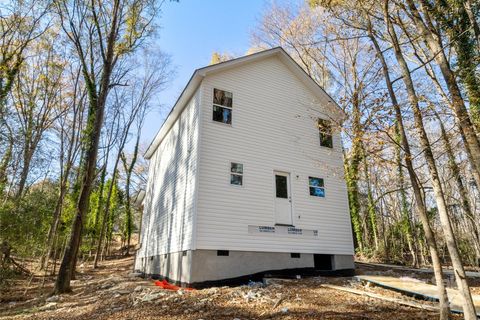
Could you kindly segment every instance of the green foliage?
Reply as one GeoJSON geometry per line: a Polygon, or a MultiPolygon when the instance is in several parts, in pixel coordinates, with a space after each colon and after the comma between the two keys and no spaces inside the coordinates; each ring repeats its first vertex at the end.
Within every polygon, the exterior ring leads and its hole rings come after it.
{"type": "Polygon", "coordinates": [[[429,220],[430,221],[434,221],[435,219],[438,215],[438,209],[435,205],[435,207],[433,207],[427,210],[427,216],[429,220]]]}
{"type": "MultiPolygon", "coordinates": [[[[123,228],[123,224],[120,218],[124,215],[124,193],[118,186],[116,180],[112,190],[112,194],[110,200],[110,211],[109,218],[107,226],[107,235],[108,239],[111,239],[112,234],[114,231],[118,231],[123,228]],[[118,224],[116,223],[118,220],[118,224]]],[[[112,183],[112,180],[107,181],[107,185],[112,183]]]]}
{"type": "Polygon", "coordinates": [[[405,243],[405,234],[403,231],[403,226],[402,221],[398,221],[393,223],[388,232],[389,242],[391,244],[389,262],[399,264],[405,263],[406,248],[405,243]]]}
{"type": "Polygon", "coordinates": [[[56,202],[58,195],[58,187],[56,183],[48,181],[32,186],[27,194],[19,200],[8,199],[4,204],[0,206],[0,242],[6,241],[12,246],[14,255],[33,257],[37,257],[41,255],[44,249],[46,238],[55,207],[56,202]]]}
{"type": "Polygon", "coordinates": [[[471,240],[464,236],[458,236],[457,241],[457,245],[464,263],[470,265],[476,265],[476,258],[475,249],[471,240]]]}
{"type": "MultiPolygon", "coordinates": [[[[89,201],[89,209],[84,227],[84,232],[86,241],[83,241],[80,250],[81,254],[90,253],[98,239],[100,234],[107,205],[108,194],[113,180],[109,178],[102,187],[101,181],[92,191],[89,201]],[[98,205],[101,200],[102,204],[98,205]]],[[[124,199],[124,192],[119,187],[117,183],[117,179],[115,179],[115,183],[112,188],[112,192],[110,198],[108,218],[106,226],[106,238],[109,240],[113,232],[123,230],[124,223],[122,219],[125,210],[124,199]]]]}
{"type": "Polygon", "coordinates": [[[360,203],[358,197],[358,185],[357,180],[355,177],[355,171],[356,167],[352,163],[351,165],[346,167],[346,179],[348,195],[349,204],[351,220],[356,243],[357,251],[363,251],[363,236],[362,227],[360,219],[360,203]]]}
{"type": "Polygon", "coordinates": [[[86,221],[84,228],[85,233],[91,237],[99,234],[99,229],[102,213],[103,208],[105,199],[107,195],[108,188],[102,186],[100,181],[92,191],[90,195],[89,202],[89,210],[87,214],[86,221]],[[102,202],[101,204],[98,202],[102,202]]]}
{"type": "Polygon", "coordinates": [[[100,194],[101,191],[99,187],[96,187],[92,192],[90,196],[89,212],[88,212],[86,221],[85,230],[87,233],[91,230],[94,230],[97,226],[98,217],[100,213],[101,208],[99,208],[100,194]]]}
{"type": "Polygon", "coordinates": [[[480,80],[476,71],[480,59],[480,55],[475,41],[475,37],[473,31],[469,18],[462,1],[454,0],[441,0],[436,2],[436,5],[431,5],[431,10],[434,14],[435,18],[441,22],[444,30],[454,46],[456,53],[456,61],[454,61],[458,70],[458,74],[461,82],[465,87],[469,100],[470,111],[472,119],[478,129],[480,129],[480,80]]]}
{"type": "Polygon", "coordinates": [[[76,194],[72,193],[68,193],[65,198],[62,213],[62,223],[66,225],[70,226],[72,222],[76,212],[76,203],[77,199],[76,194]]]}

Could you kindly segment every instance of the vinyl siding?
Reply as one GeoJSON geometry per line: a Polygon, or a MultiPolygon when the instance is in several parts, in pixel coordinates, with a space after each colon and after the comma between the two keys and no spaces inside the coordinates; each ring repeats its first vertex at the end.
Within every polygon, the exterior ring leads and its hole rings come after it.
{"type": "Polygon", "coordinates": [[[340,134],[334,134],[334,149],[320,147],[316,121],[318,117],[327,118],[329,111],[297,77],[275,56],[208,76],[202,81],[201,124],[201,137],[199,157],[199,182],[195,240],[197,249],[215,249],[257,251],[346,254],[353,254],[352,238],[345,182],[343,178],[343,165],[340,134]],[[274,203],[274,170],[290,172],[293,214],[293,225],[298,228],[318,230],[319,237],[309,238],[292,235],[248,234],[248,225],[273,226],[275,222],[274,203]],[[231,126],[212,121],[213,88],[226,90],[233,93],[233,117],[231,126]],[[308,176],[324,178],[326,190],[326,198],[320,198],[309,196],[308,176]],[[244,164],[244,184],[240,187],[230,185],[230,161],[244,164]]]}
{"type": "Polygon", "coordinates": [[[146,257],[192,249],[192,238],[194,206],[197,172],[199,120],[198,116],[199,106],[199,91],[197,91],[160,144],[150,160],[141,235],[141,247],[136,257],[146,257]]]}

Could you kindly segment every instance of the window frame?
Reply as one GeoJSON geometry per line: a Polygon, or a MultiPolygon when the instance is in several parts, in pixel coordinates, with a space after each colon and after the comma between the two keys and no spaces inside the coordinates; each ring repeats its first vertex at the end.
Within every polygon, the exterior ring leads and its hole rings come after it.
{"type": "Polygon", "coordinates": [[[233,95],[234,95],[233,91],[222,89],[218,87],[213,87],[212,92],[212,99],[211,103],[212,108],[211,109],[212,114],[211,121],[214,123],[218,123],[223,125],[232,126],[233,122],[233,95]],[[215,103],[214,104],[215,94],[215,90],[218,90],[226,92],[231,93],[232,97],[232,106],[230,107],[215,103]],[[214,107],[225,108],[223,109],[228,109],[230,110],[231,118],[230,123],[226,123],[222,121],[217,121],[213,119],[213,117],[214,107]]]}
{"type": "Polygon", "coordinates": [[[235,187],[240,188],[244,187],[244,183],[245,183],[244,179],[244,175],[245,167],[243,162],[235,161],[230,161],[229,164],[229,185],[235,187]],[[232,175],[241,176],[241,178],[242,184],[233,184],[231,179],[232,177],[232,175]],[[242,167],[242,173],[240,173],[232,172],[232,165],[234,164],[241,165],[242,167]]]}
{"type": "Polygon", "coordinates": [[[323,178],[312,176],[308,176],[308,193],[310,197],[325,199],[326,197],[326,188],[325,179],[323,178]],[[323,189],[323,196],[319,196],[310,194],[310,188],[316,188],[323,189]],[[323,186],[317,186],[311,185],[310,180],[311,179],[321,179],[323,183],[323,186]]]}
{"type": "Polygon", "coordinates": [[[325,148],[334,149],[333,137],[332,126],[332,121],[327,119],[319,118],[317,120],[317,128],[319,140],[319,146],[325,148]],[[320,127],[323,125],[328,124],[330,133],[322,132],[320,127]],[[329,137],[330,145],[322,145],[322,141],[326,140],[324,139],[329,137]],[[323,140],[322,136],[324,136],[323,140]]]}

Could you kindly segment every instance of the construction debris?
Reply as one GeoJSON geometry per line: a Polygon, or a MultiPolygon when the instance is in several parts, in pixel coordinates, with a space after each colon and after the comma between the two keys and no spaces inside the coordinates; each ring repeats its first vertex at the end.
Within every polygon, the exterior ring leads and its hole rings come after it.
{"type": "MultiPolygon", "coordinates": [[[[351,278],[317,277],[298,279],[266,279],[262,282],[250,282],[243,286],[231,287],[216,287],[191,291],[180,288],[176,290],[167,290],[161,286],[156,286],[155,281],[131,276],[132,257],[103,262],[100,268],[94,270],[86,263],[84,273],[75,280],[72,294],[48,297],[54,285],[54,278],[46,279],[44,288],[40,286],[41,280],[36,278],[31,282],[27,296],[22,295],[28,283],[28,278],[7,292],[1,292],[0,319],[40,319],[113,319],[117,320],[136,319],[184,319],[188,320],[213,319],[270,319],[274,320],[295,319],[377,319],[392,318],[396,320],[411,319],[438,319],[434,303],[418,301],[395,292],[374,286],[367,287],[360,281],[351,278]],[[421,309],[417,304],[424,305],[421,309]]],[[[414,274],[408,273],[400,276],[416,278],[414,274]]]]}

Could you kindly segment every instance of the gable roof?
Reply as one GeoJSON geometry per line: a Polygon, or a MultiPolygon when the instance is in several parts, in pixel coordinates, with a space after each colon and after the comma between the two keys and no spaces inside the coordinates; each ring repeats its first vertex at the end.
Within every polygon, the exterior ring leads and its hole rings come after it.
{"type": "Polygon", "coordinates": [[[200,68],[195,70],[161,127],[157,133],[144,155],[146,159],[150,159],[153,154],[177,119],[197,89],[204,77],[211,73],[222,71],[270,57],[276,56],[287,66],[289,70],[297,76],[302,82],[306,86],[319,98],[324,102],[328,104],[333,104],[339,112],[342,119],[345,113],[323,88],[304,71],[282,47],[276,47],[271,49],[266,50],[234,59],[200,68]]]}

